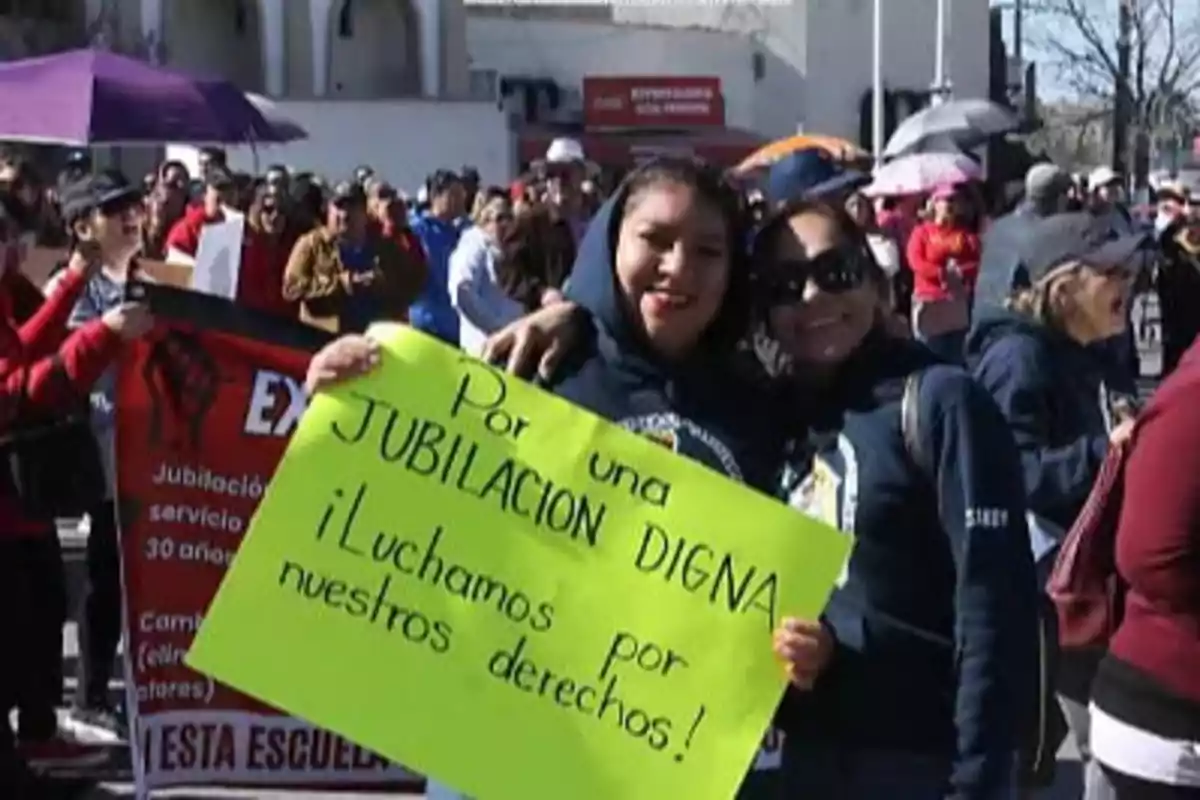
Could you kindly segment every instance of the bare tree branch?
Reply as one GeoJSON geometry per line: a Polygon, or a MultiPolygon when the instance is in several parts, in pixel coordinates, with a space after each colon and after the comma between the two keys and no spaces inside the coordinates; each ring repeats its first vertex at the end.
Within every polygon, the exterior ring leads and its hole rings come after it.
{"type": "MultiPolygon", "coordinates": [[[[1200,4],[1175,0],[1122,0],[1130,11],[1130,68],[1124,88],[1131,103],[1131,135],[1137,140],[1168,134],[1178,135],[1196,123],[1200,102],[1200,4]]],[[[1038,54],[1065,87],[1080,101],[1094,106],[1102,112],[1111,113],[1123,77],[1119,68],[1118,12],[1111,0],[1034,0],[1029,6],[1030,50],[1038,54]]],[[[1095,132],[1095,124],[1080,123],[1084,128],[1095,132]]]]}

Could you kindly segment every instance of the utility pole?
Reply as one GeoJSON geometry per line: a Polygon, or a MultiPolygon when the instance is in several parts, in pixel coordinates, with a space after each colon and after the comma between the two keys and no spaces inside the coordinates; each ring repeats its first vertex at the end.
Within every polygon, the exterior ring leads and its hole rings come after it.
{"type": "Polygon", "coordinates": [[[1013,11],[1013,52],[1014,58],[1022,70],[1024,68],[1023,55],[1023,22],[1024,0],[1014,0],[1013,11]]]}
{"type": "Polygon", "coordinates": [[[883,18],[882,10],[883,0],[873,0],[872,61],[873,76],[872,88],[872,135],[873,155],[877,166],[881,162],[883,154],[886,122],[885,117],[883,66],[883,18]]]}
{"type": "Polygon", "coordinates": [[[947,27],[949,11],[949,0],[937,0],[935,56],[935,70],[933,92],[933,105],[939,105],[948,99],[949,89],[946,58],[947,59],[946,45],[947,27]]]}
{"type": "Polygon", "coordinates": [[[1116,81],[1113,126],[1113,138],[1112,169],[1124,178],[1128,175],[1127,166],[1129,124],[1133,106],[1130,89],[1131,58],[1133,29],[1133,15],[1132,0],[1120,0],[1119,8],[1117,52],[1118,72],[1116,81]]]}

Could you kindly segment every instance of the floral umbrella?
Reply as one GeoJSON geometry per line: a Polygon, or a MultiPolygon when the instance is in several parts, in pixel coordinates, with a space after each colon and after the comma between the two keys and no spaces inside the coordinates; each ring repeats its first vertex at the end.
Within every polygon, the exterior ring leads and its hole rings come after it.
{"type": "Polygon", "coordinates": [[[966,155],[949,153],[917,153],[898,158],[881,166],[875,172],[873,182],[862,191],[869,196],[899,196],[926,193],[939,186],[948,185],[957,185],[982,178],[982,170],[979,164],[966,155]]]}

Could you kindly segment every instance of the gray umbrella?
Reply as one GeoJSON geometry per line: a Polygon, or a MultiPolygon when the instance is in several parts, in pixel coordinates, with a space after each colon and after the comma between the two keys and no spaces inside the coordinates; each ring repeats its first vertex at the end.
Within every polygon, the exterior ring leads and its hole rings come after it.
{"type": "Polygon", "coordinates": [[[969,149],[981,144],[991,137],[1014,131],[1019,127],[1019,119],[1012,111],[991,101],[982,99],[969,99],[949,102],[923,110],[905,119],[891,137],[884,151],[884,157],[893,157],[910,152],[927,151],[931,146],[940,148],[950,145],[960,149],[969,149]]]}

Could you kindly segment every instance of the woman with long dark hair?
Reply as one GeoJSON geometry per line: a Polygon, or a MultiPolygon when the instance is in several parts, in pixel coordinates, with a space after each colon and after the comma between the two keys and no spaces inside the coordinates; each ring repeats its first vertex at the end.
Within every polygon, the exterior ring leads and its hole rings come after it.
{"type": "MultiPolygon", "coordinates": [[[[925,346],[893,334],[885,301],[887,282],[858,226],[839,208],[801,202],[778,211],[757,234],[750,262],[759,332],[773,341],[774,390],[791,398],[790,406],[768,423],[781,436],[797,433],[777,489],[792,506],[846,532],[855,542],[850,561],[815,634],[798,621],[784,620],[776,634],[776,651],[790,666],[793,684],[776,718],[786,733],[783,767],[786,796],[870,800],[1016,796],[1022,754],[1040,750],[1033,722],[1039,695],[1037,593],[1025,524],[1020,465],[1010,432],[994,403],[962,369],[944,365],[925,346]]],[[[552,355],[571,337],[568,310],[555,307],[521,322],[499,335],[491,356],[511,349],[519,362],[538,361],[541,374],[553,374],[552,355]]]]}

